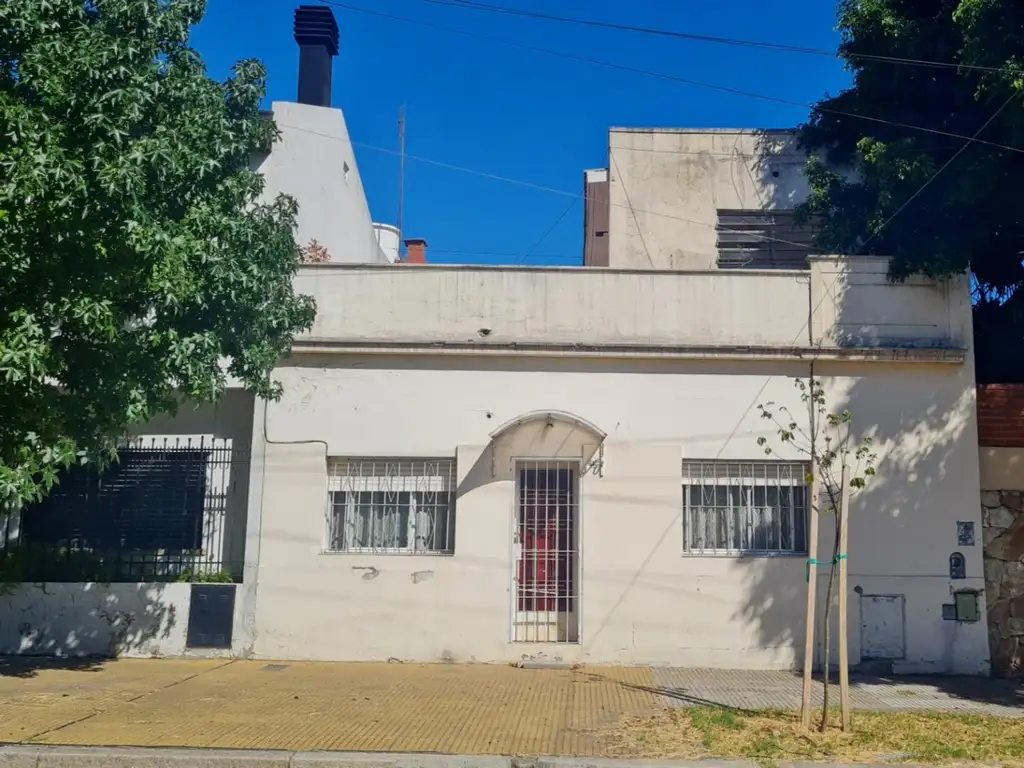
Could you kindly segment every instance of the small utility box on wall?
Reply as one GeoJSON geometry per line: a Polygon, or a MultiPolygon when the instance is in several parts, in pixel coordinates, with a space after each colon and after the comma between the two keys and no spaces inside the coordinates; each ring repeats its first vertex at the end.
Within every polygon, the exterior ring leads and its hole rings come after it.
{"type": "Polygon", "coordinates": [[[186,644],[188,648],[231,649],[236,584],[192,584],[186,644]]]}
{"type": "Polygon", "coordinates": [[[872,595],[862,594],[860,599],[861,615],[861,655],[863,660],[880,661],[902,660],[906,656],[905,605],[905,597],[901,595],[872,595]]]}
{"type": "Polygon", "coordinates": [[[953,603],[956,621],[961,622],[972,623],[980,621],[981,617],[980,612],[980,603],[979,596],[982,590],[972,589],[955,590],[953,594],[954,599],[953,603]]]}

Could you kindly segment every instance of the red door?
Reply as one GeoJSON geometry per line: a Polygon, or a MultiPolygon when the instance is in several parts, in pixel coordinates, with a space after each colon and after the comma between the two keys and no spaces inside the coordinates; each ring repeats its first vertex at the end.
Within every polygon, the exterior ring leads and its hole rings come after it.
{"type": "Polygon", "coordinates": [[[572,611],[575,557],[574,534],[575,511],[573,482],[574,476],[572,469],[521,469],[519,475],[519,508],[517,534],[520,547],[519,562],[517,566],[517,602],[519,611],[572,611]]]}

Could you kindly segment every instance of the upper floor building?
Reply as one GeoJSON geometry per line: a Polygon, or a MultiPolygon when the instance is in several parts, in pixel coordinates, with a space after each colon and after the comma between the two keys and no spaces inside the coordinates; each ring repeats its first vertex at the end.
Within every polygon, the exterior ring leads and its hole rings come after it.
{"type": "Polygon", "coordinates": [[[646,355],[877,359],[963,362],[972,341],[968,278],[937,281],[917,276],[897,285],[887,280],[887,258],[817,254],[811,247],[811,231],[794,223],[793,208],[807,196],[803,154],[790,131],[615,129],[609,132],[609,167],[585,172],[584,265],[580,268],[501,266],[440,266],[396,272],[385,268],[330,263],[302,268],[297,285],[316,297],[320,310],[314,327],[297,342],[300,349],[335,347],[443,348],[451,352],[522,353],[541,350],[596,355],[646,355]]]}
{"type": "Polygon", "coordinates": [[[585,265],[643,269],[697,271],[725,268],[806,268],[811,232],[793,223],[793,208],[806,199],[808,188],[803,172],[806,157],[797,145],[794,131],[780,130],[702,129],[653,128],[647,129],[612,128],[609,133],[609,168],[586,171],[585,265]]]}

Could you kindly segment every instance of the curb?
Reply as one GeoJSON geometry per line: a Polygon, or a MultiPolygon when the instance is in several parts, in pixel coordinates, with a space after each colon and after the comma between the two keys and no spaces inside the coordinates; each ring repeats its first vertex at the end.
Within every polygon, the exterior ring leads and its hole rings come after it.
{"type": "Polygon", "coordinates": [[[0,768],[757,768],[753,762],[738,760],[675,761],[671,760],[620,760],[603,758],[551,757],[518,757],[400,753],[318,752],[160,748],[12,746],[0,746],[0,768]]]}

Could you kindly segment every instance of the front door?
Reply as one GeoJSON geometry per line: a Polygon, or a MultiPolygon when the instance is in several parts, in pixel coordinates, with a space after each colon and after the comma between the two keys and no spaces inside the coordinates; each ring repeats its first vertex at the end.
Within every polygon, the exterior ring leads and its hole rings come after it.
{"type": "Polygon", "coordinates": [[[578,556],[578,461],[516,461],[516,517],[514,533],[515,562],[514,571],[513,642],[578,642],[578,594],[576,589],[578,556]]]}

